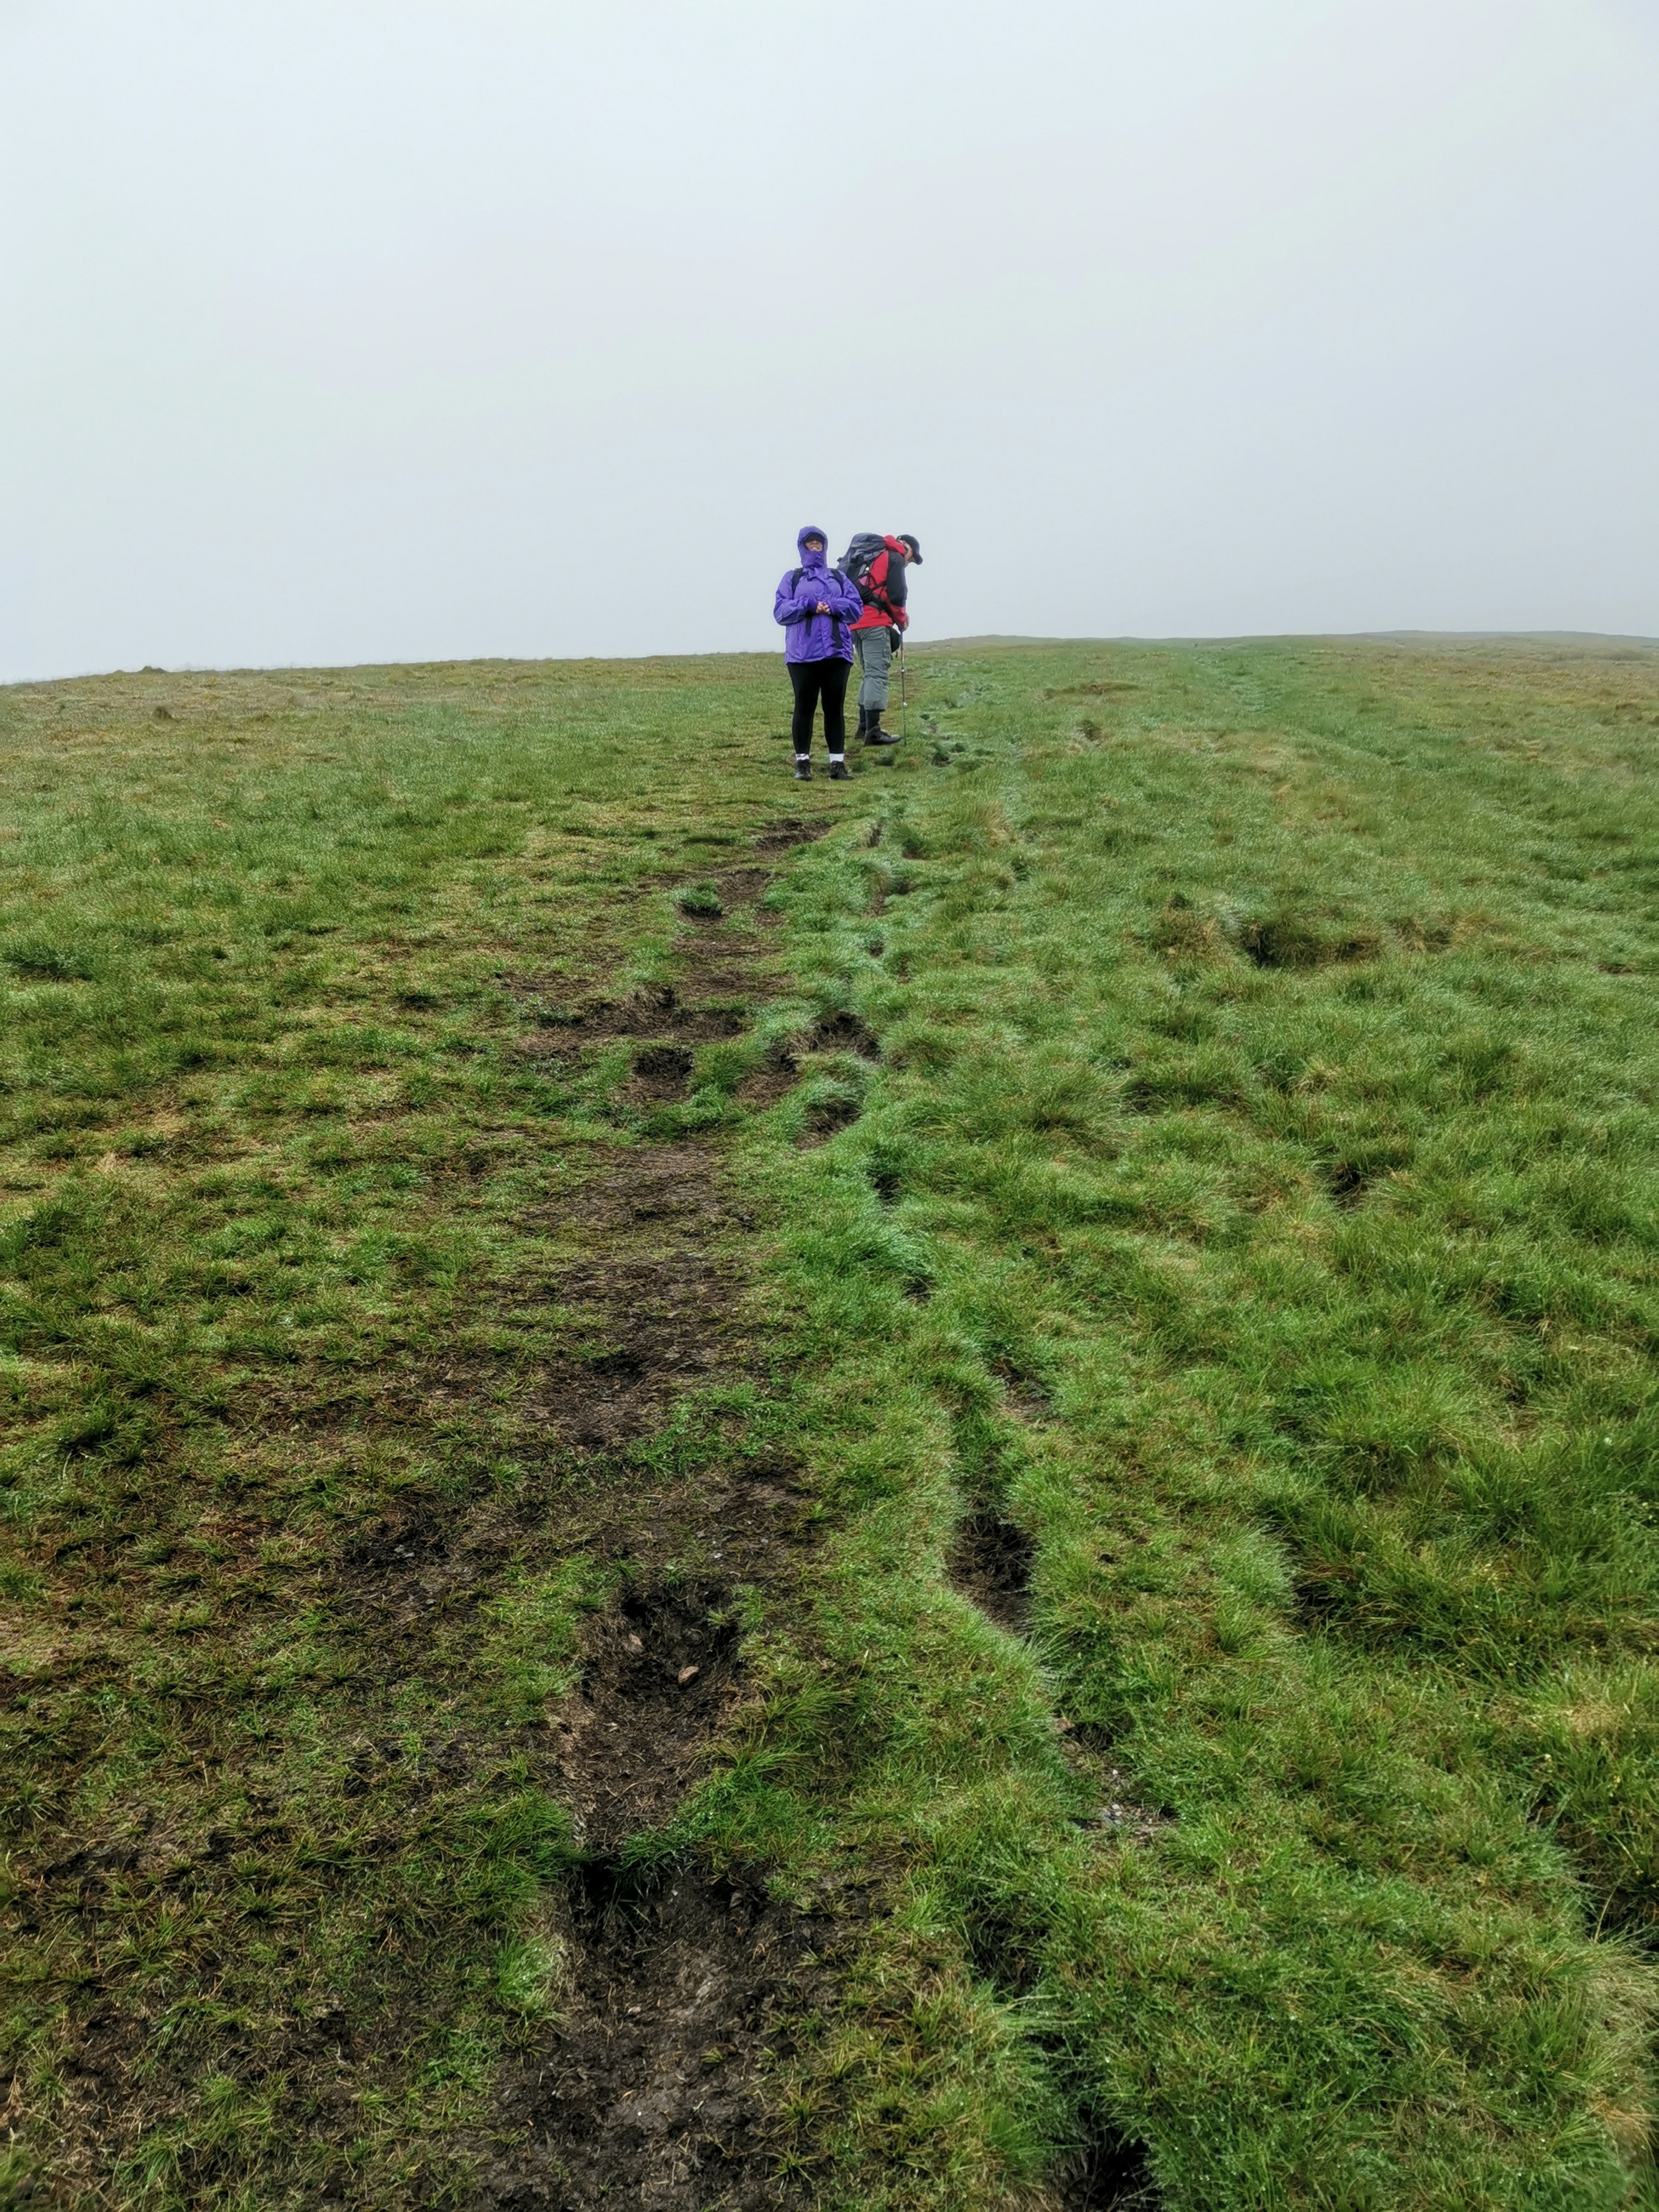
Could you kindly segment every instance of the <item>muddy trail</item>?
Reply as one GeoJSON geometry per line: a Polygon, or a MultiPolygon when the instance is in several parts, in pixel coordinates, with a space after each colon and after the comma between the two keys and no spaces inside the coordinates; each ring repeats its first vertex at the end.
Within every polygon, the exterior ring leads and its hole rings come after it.
{"type": "MultiPolygon", "coordinates": [[[[565,2212],[616,2200],[676,2212],[753,2211],[804,2201],[776,2178],[782,2141],[769,2112],[763,2074],[787,2056],[789,2021],[811,2006],[845,1940],[846,1918],[771,1901],[760,1871],[721,1875],[693,1863],[643,1880],[631,1870],[625,1846],[665,1825],[707,1771],[708,1748],[745,1694],[735,1590],[780,1593],[807,1537],[806,1503],[789,1468],[743,1461],[690,1484],[636,1485],[622,1513],[586,1530],[588,1548],[623,1570],[619,1596],[587,1625],[579,1683],[549,1723],[549,1787],[568,1812],[585,1857],[550,1911],[550,1935],[562,1965],[555,2019],[505,2075],[487,2142],[477,2147],[479,2207],[565,2212]]],[[[561,1243],[579,1252],[548,1286],[560,1305],[583,1316],[585,1346],[544,1368],[525,1404],[525,1415],[567,1451],[611,1462],[658,1429],[684,1392],[750,1370],[738,1243],[756,1224],[721,1174],[719,1139],[681,1137],[618,1147],[561,1211],[561,1243]]],[[[739,1035],[778,987],[757,901],[806,826],[782,822],[756,841],[772,866],[726,870],[681,949],[672,981],[614,998],[594,994],[562,1006],[538,994],[538,1028],[524,1048],[572,1065],[621,1044],[628,1054],[623,1104],[644,1111],[687,1097],[696,1046],[739,1035]]],[[[750,1107],[773,1103],[799,1077],[794,1054],[778,1051],[743,1093],[750,1107]]]]}
{"type": "Polygon", "coordinates": [[[763,2069],[790,2056],[793,2026],[835,1974],[845,1945],[847,1923],[769,1900],[762,1886],[687,1867],[646,1893],[635,1892],[611,1863],[597,1862],[573,1890],[561,1935],[568,1971],[567,2006],[556,2038],[507,2077],[497,2120],[507,2145],[481,2172],[476,2203],[495,2212],[568,2212],[611,2201],[698,2212],[750,2212],[805,2203],[805,2197],[776,2178],[786,2135],[757,2089],[763,2069]]]}

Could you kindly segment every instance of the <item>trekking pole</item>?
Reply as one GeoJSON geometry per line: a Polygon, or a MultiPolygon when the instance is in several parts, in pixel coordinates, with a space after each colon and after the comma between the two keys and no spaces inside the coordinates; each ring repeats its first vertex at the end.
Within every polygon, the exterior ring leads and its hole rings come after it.
{"type": "Polygon", "coordinates": [[[902,636],[901,636],[898,651],[898,657],[901,693],[901,702],[902,736],[908,737],[908,702],[906,693],[904,647],[902,636]]]}

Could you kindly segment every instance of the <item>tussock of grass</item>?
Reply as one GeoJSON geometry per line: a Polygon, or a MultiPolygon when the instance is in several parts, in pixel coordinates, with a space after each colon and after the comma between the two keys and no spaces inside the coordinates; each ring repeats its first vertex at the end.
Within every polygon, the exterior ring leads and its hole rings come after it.
{"type": "Polygon", "coordinates": [[[833,2205],[1051,2204],[1091,2137],[1141,2143],[1168,2206],[1624,2206],[1648,2190],[1658,1735],[1652,748],[1659,657],[1286,644],[1225,649],[1058,647],[918,656],[915,708],[951,726],[848,787],[797,793],[769,741],[777,671],[763,661],[166,679],[77,684],[13,690],[0,706],[17,835],[0,843],[7,1668],[9,2065],[20,2082],[12,2166],[113,2203],[273,2204],[325,2188],[365,2204],[459,2198],[495,2068],[562,2002],[554,1898],[577,1846],[536,1745],[641,1495],[742,1459],[790,1470],[817,1540],[802,1589],[740,1592],[750,1689],[719,1769],[629,1863],[742,1863],[863,1930],[857,1966],[776,2073],[781,2155],[833,2205]],[[550,1451],[518,1414],[529,1381],[588,1326],[544,1289],[603,1148],[717,1128],[754,1215],[772,1378],[705,1393],[614,1466],[550,1451]],[[713,930],[725,850],[796,812],[842,825],[792,855],[773,894],[781,995],[745,1036],[697,1046],[684,1102],[630,1104],[628,1053],[538,1054],[537,1010],[648,982],[713,930]],[[416,1662],[338,1566],[461,1516],[477,1585],[434,1611],[416,1662]],[[1030,1540],[1029,1634],[999,1628],[949,1584],[958,1525],[1000,1516],[1030,1540]],[[732,732],[696,791],[675,765],[709,727],[732,732]],[[745,1105],[744,1085],[794,1058],[800,1084],[745,1105]]]}

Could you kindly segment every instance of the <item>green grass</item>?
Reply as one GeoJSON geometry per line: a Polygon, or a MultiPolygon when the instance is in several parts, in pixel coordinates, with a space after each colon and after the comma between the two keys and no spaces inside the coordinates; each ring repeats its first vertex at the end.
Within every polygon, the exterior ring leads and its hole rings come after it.
{"type": "Polygon", "coordinates": [[[1090,2128],[1144,2142],[1168,2207],[1577,2207],[1651,2203],[1650,2034],[1659,1916],[1659,1409],[1655,1376],[1657,653],[1285,642],[1228,648],[989,647],[917,655],[906,755],[835,789],[790,784],[769,659],[99,680],[0,694],[0,1062],[8,1899],[4,2064],[16,2074],[9,2167],[111,2204],[459,2202],[493,2069],[551,2002],[538,1910],[577,1848],[534,1748],[644,1480],[668,1487],[736,1451],[799,1461],[821,1518],[805,1587],[747,1601],[754,1704],[725,1761],[645,1852],[764,1863],[787,1894],[854,1876],[870,1916],[859,1966],[775,2087],[799,2169],[848,2209],[1039,2204],[1090,2128]],[[690,1127],[715,1131],[762,1217],[747,1257],[775,1364],[760,1386],[696,1398],[623,1470],[554,1453],[520,1410],[524,1383],[585,1326],[545,1293],[601,1147],[690,1127]],[[780,877],[781,997],[753,1036],[702,1049],[690,1103],[651,1117],[627,1106],[619,1059],[565,1075],[518,1049],[542,1002],[666,973],[762,823],[798,811],[843,824],[780,877]],[[398,1669],[333,1566],[388,1516],[442,1509],[489,1536],[478,1602],[437,1616],[419,1678],[398,1669]],[[1001,1512],[1035,1543],[1030,1637],[1004,1635],[950,1588],[944,1562],[964,1509],[1001,1512]],[[880,1035],[878,1065],[845,1056],[764,1113],[737,1096],[768,1037],[844,1007],[880,1035]],[[859,1118],[802,1152],[803,1116],[833,1093],[859,1118]],[[1114,1830],[1091,1818],[1115,1789],[1162,1818],[1114,1830]]]}

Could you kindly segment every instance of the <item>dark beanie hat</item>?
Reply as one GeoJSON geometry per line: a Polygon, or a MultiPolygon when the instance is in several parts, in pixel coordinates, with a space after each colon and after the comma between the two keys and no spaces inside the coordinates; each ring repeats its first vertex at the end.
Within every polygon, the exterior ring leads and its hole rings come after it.
{"type": "Polygon", "coordinates": [[[918,541],[913,534],[906,532],[897,533],[900,542],[907,545],[910,550],[909,558],[915,565],[921,565],[922,559],[918,541]]]}

